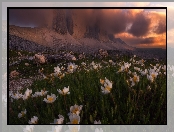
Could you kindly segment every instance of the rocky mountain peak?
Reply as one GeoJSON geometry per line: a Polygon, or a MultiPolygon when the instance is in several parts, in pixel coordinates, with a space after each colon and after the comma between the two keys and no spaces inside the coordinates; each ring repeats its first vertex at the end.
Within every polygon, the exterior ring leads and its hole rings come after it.
{"type": "MultiPolygon", "coordinates": [[[[110,34],[102,27],[101,28],[100,22],[96,21],[92,23],[94,24],[88,24],[89,20],[88,20],[84,18],[83,20],[83,14],[84,13],[80,14],[80,11],[72,10],[57,9],[52,11],[52,20],[50,20],[48,25],[44,25],[41,27],[30,28],[28,27],[22,27],[14,26],[10,25],[9,30],[9,34],[13,36],[15,42],[19,42],[17,38],[23,38],[19,41],[25,40],[20,44],[24,45],[25,42],[30,43],[31,41],[32,45],[34,45],[38,44],[58,50],[59,49],[77,49],[77,47],[81,46],[82,48],[86,47],[86,49],[98,50],[100,48],[108,50],[115,49],[126,49],[133,50],[134,48],[128,45],[123,41],[119,38],[114,38],[114,36],[110,34]]],[[[10,43],[14,44],[13,39],[11,39],[10,43]]]]}

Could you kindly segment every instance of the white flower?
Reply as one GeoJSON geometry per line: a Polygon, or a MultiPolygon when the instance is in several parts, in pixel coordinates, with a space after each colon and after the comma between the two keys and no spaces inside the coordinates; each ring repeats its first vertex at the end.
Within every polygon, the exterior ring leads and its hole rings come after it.
{"type": "Polygon", "coordinates": [[[101,79],[100,78],[100,83],[103,85],[105,82],[105,80],[101,79]]]}
{"type": "Polygon", "coordinates": [[[20,111],[22,112],[18,114],[18,118],[24,117],[24,116],[26,113],[27,112],[26,109],[24,111],[20,111]]]}
{"type": "Polygon", "coordinates": [[[86,66],[86,63],[82,62],[81,64],[82,66],[86,66]]]}
{"type": "Polygon", "coordinates": [[[133,73],[129,70],[128,74],[129,74],[133,73]]]}
{"type": "Polygon", "coordinates": [[[70,94],[69,90],[69,86],[66,88],[65,86],[63,90],[60,90],[60,89],[56,91],[60,92],[58,93],[63,95],[70,94]]]}
{"type": "Polygon", "coordinates": [[[102,128],[98,129],[97,127],[95,130],[95,132],[103,132],[102,128]]]}
{"type": "Polygon", "coordinates": [[[111,60],[109,60],[109,63],[113,63],[113,61],[111,60]]]}
{"type": "Polygon", "coordinates": [[[42,96],[46,95],[48,91],[42,90],[41,90],[40,94],[39,92],[40,96],[42,96]]]}
{"type": "Polygon", "coordinates": [[[110,89],[106,88],[105,88],[102,86],[101,85],[102,93],[106,94],[110,93],[110,90],[112,89],[108,88],[110,89]]]}
{"type": "Polygon", "coordinates": [[[96,69],[99,67],[97,65],[93,65],[93,69],[97,70],[96,69]]]}
{"type": "Polygon", "coordinates": [[[62,65],[61,70],[65,70],[65,66],[64,68],[62,65]]]}
{"type": "Polygon", "coordinates": [[[33,132],[34,125],[27,125],[26,128],[23,129],[23,132],[33,132]]]}
{"type": "Polygon", "coordinates": [[[140,68],[136,67],[134,67],[134,70],[140,71],[140,68]]]}
{"type": "Polygon", "coordinates": [[[147,74],[147,79],[151,81],[152,83],[154,80],[154,78],[150,75],[147,74]]]}
{"type": "Polygon", "coordinates": [[[99,69],[102,68],[101,64],[99,62],[98,67],[99,69]]]}
{"type": "Polygon", "coordinates": [[[127,62],[126,64],[124,61],[124,65],[125,69],[129,68],[131,65],[132,64],[127,62]]]}
{"type": "Polygon", "coordinates": [[[22,94],[19,94],[18,90],[17,93],[13,94],[11,92],[11,96],[13,99],[17,99],[17,100],[24,97],[23,96],[22,94]]]}
{"type": "Polygon", "coordinates": [[[73,63],[69,63],[67,69],[67,70],[69,73],[73,73],[77,68],[78,66],[73,63]]]}
{"type": "Polygon", "coordinates": [[[147,75],[147,79],[151,81],[152,83],[156,77],[157,78],[158,73],[151,69],[149,70],[150,74],[151,75],[147,75]]]}
{"type": "Polygon", "coordinates": [[[133,78],[130,78],[131,83],[132,81],[131,87],[135,85],[135,83],[138,83],[139,81],[139,76],[138,76],[135,74],[133,78]]]}
{"type": "Polygon", "coordinates": [[[125,71],[128,72],[128,70],[131,65],[132,64],[127,62],[125,63],[124,61],[124,65],[121,65],[120,63],[121,68],[119,69],[117,73],[125,71]]]}
{"type": "Polygon", "coordinates": [[[31,98],[32,96],[32,98],[37,97],[39,97],[39,93],[38,95],[39,92],[35,92],[35,94],[32,94],[31,98]]]}
{"type": "Polygon", "coordinates": [[[25,63],[25,66],[29,66],[29,63],[25,63]]]}
{"type": "Polygon", "coordinates": [[[28,98],[32,92],[32,90],[29,90],[27,87],[27,91],[26,89],[24,96],[23,94],[23,100],[28,99],[28,98]]]}
{"type": "Polygon", "coordinates": [[[49,95],[47,95],[47,100],[45,97],[43,101],[45,101],[47,103],[53,103],[56,99],[57,98],[55,94],[51,94],[51,96],[49,95]]]}
{"type": "Polygon", "coordinates": [[[43,68],[40,70],[39,68],[38,73],[40,73],[41,74],[44,70],[44,68],[43,68]]]}
{"type": "MultiPolygon", "coordinates": [[[[101,85],[102,93],[106,94],[110,93],[110,92],[112,88],[112,81],[109,81],[105,76],[104,87],[102,86],[101,85]]],[[[103,83],[103,80],[100,79],[100,82],[103,83]]]]}
{"type": "Polygon", "coordinates": [[[125,68],[126,67],[122,66],[121,67],[117,73],[122,72],[123,72],[125,68]]]}
{"type": "Polygon", "coordinates": [[[162,69],[165,71],[166,71],[166,65],[164,65],[162,69]]]}
{"type": "Polygon", "coordinates": [[[156,64],[156,65],[158,68],[160,64],[156,64]]]}
{"type": "Polygon", "coordinates": [[[69,116],[70,122],[66,123],[69,124],[79,124],[80,122],[80,116],[76,114],[72,113],[74,114],[70,114],[69,116]]]}
{"type": "Polygon", "coordinates": [[[47,92],[49,91],[41,90],[41,92],[35,92],[34,96],[33,94],[32,97],[34,97],[43,96],[47,94],[47,92]]]}
{"type": "Polygon", "coordinates": [[[140,71],[140,72],[142,76],[147,75],[148,72],[146,68],[145,71],[140,71]]]}
{"type": "Polygon", "coordinates": [[[33,116],[33,118],[31,118],[31,121],[30,119],[28,123],[31,124],[37,124],[38,122],[38,117],[37,116],[33,116]]]}
{"type": "Polygon", "coordinates": [[[63,116],[59,114],[58,117],[59,115],[59,119],[54,119],[54,123],[49,123],[52,124],[63,124],[64,118],[63,116]]]}
{"type": "Polygon", "coordinates": [[[55,67],[54,68],[54,72],[57,74],[61,73],[59,66],[55,67]]]}
{"type": "Polygon", "coordinates": [[[146,62],[142,59],[140,60],[139,61],[139,65],[140,63],[143,67],[144,64],[142,63],[146,62]]]}
{"type": "Polygon", "coordinates": [[[95,119],[94,124],[101,124],[100,120],[98,121],[97,122],[95,119]]]}
{"type": "Polygon", "coordinates": [[[95,65],[94,61],[91,61],[93,62],[89,65],[93,65],[91,66],[95,65]]]}
{"type": "Polygon", "coordinates": [[[109,81],[105,76],[105,81],[104,86],[107,87],[112,88],[112,81],[109,81]]]}
{"type": "Polygon", "coordinates": [[[72,60],[76,60],[76,57],[74,56],[73,55],[72,60]]]}
{"type": "Polygon", "coordinates": [[[80,110],[81,111],[83,106],[81,105],[79,106],[75,104],[75,105],[70,107],[70,111],[71,113],[79,115],[80,114],[80,110]]]}

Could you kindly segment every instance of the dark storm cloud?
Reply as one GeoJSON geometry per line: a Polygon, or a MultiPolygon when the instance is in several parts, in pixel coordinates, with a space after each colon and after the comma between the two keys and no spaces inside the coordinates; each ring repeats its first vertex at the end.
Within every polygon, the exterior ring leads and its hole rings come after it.
{"type": "Polygon", "coordinates": [[[157,34],[161,34],[166,32],[166,24],[161,22],[158,24],[158,26],[155,30],[154,32],[157,34]]]}
{"type": "Polygon", "coordinates": [[[127,12],[123,10],[117,10],[115,11],[111,11],[107,13],[104,13],[102,21],[102,27],[106,29],[109,33],[111,33],[115,34],[120,33],[125,31],[128,24],[129,23],[131,22],[131,18],[130,20],[131,17],[127,15],[127,12]]]}
{"type": "Polygon", "coordinates": [[[115,10],[115,11],[112,9],[79,9],[72,9],[73,14],[77,14],[75,15],[82,20],[87,26],[91,26],[92,27],[98,25],[102,31],[103,29],[109,33],[115,34],[116,33],[124,32],[126,28],[127,24],[127,23],[129,20],[125,13],[121,10],[115,10]]]}
{"type": "Polygon", "coordinates": [[[165,33],[166,31],[166,18],[163,16],[159,16],[158,19],[158,25],[155,27],[154,32],[154,33],[159,34],[165,33]]]}
{"type": "MultiPolygon", "coordinates": [[[[124,11],[120,10],[115,10],[95,9],[72,9],[74,13],[75,13],[81,18],[83,22],[90,26],[98,25],[102,29],[106,30],[107,32],[115,34],[116,33],[124,32],[126,28],[127,24],[130,20],[129,21],[129,16],[126,15],[124,11]]],[[[10,9],[9,16],[9,20],[10,24],[15,25],[20,25],[24,26],[33,25],[38,26],[43,25],[47,23],[49,25],[51,24],[53,17],[53,10],[43,9],[10,9]]]]}
{"type": "Polygon", "coordinates": [[[47,24],[48,26],[50,23],[51,18],[52,20],[52,9],[10,9],[9,12],[9,24],[21,26],[28,26],[32,25],[35,26],[39,26],[47,24]]]}
{"type": "Polygon", "coordinates": [[[151,23],[151,19],[147,18],[143,12],[142,13],[138,13],[136,16],[130,29],[128,32],[137,37],[139,37],[147,35],[148,31],[149,33],[149,28],[151,23]]]}
{"type": "MultiPolygon", "coordinates": [[[[100,29],[105,31],[110,34],[117,34],[125,32],[127,32],[133,35],[134,36],[139,37],[146,36],[149,32],[153,32],[157,34],[160,34],[165,32],[166,25],[165,16],[156,15],[157,20],[158,24],[155,28],[150,28],[151,23],[156,22],[153,17],[148,17],[147,13],[144,12],[146,11],[142,11],[138,13],[137,14],[135,10],[131,10],[125,9],[127,10],[115,9],[67,9],[67,16],[71,14],[72,11],[72,15],[76,13],[76,17],[80,18],[79,20],[84,23],[88,26],[94,27],[97,25],[100,29]],[[127,29],[128,25],[132,24],[130,25],[133,25],[127,29]]],[[[45,25],[52,26],[53,14],[53,13],[56,9],[10,9],[9,20],[10,24],[16,25],[27,26],[33,25],[34,26],[40,26],[45,25]]]]}

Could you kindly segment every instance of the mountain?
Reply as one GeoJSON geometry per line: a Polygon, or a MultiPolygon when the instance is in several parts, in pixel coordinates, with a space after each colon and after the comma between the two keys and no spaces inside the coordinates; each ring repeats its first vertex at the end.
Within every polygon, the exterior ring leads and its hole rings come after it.
{"type": "Polygon", "coordinates": [[[113,35],[111,35],[101,26],[99,22],[95,22],[94,24],[89,24],[86,20],[82,19],[82,16],[76,11],[68,10],[57,9],[59,10],[53,10],[52,14],[52,18],[49,22],[42,25],[38,27],[33,28],[27,27],[21,27],[13,25],[9,25],[9,39],[10,37],[9,46],[11,48],[15,48],[13,47],[19,48],[25,50],[31,50],[30,45],[33,47],[33,51],[35,46],[37,50],[38,49],[37,45],[44,47],[39,49],[43,49],[47,47],[54,50],[62,50],[60,49],[72,50],[82,52],[94,52],[98,50],[98,49],[115,50],[119,49],[126,50],[133,50],[135,49],[124,42],[124,41],[119,38],[109,37],[113,35]]]}

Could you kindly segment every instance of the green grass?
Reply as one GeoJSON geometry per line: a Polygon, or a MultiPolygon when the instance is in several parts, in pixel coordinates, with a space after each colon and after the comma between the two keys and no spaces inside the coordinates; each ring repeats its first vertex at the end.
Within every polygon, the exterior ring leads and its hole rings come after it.
{"type": "MultiPolygon", "coordinates": [[[[132,76],[125,72],[117,73],[119,66],[114,66],[108,65],[108,68],[102,64],[103,67],[99,70],[91,70],[88,72],[84,70],[78,70],[71,74],[66,74],[64,78],[60,79],[55,77],[53,81],[47,80],[36,80],[30,88],[33,94],[44,89],[48,91],[48,95],[54,94],[59,97],[52,104],[48,104],[43,101],[44,97],[30,98],[26,100],[21,99],[10,102],[11,111],[9,111],[9,124],[28,124],[28,121],[34,116],[38,116],[38,124],[48,124],[53,123],[54,119],[58,119],[58,115],[60,114],[64,116],[64,125],[69,121],[69,116],[67,115],[70,111],[70,107],[76,105],[83,105],[82,111],[80,113],[80,124],[93,124],[95,120],[100,120],[102,124],[167,124],[166,105],[166,76],[163,74],[158,76],[154,83],[150,83],[146,76],[140,76],[140,81],[134,87],[130,87],[126,81],[132,76]],[[113,87],[110,94],[102,94],[101,89],[100,79],[106,78],[113,82],[113,87]],[[65,96],[60,95],[57,91],[57,89],[62,89],[69,86],[70,88],[70,94],[65,96]],[[25,109],[27,110],[27,114],[22,118],[18,119],[18,113],[25,109]],[[151,88],[151,91],[147,90],[148,84],[151,88]]],[[[45,64],[40,67],[36,67],[36,65],[26,60],[21,62],[20,64],[15,67],[10,67],[10,71],[14,70],[18,67],[18,71],[22,73],[20,77],[25,76],[36,76],[38,70],[42,67],[44,68],[44,74],[48,75],[54,72],[54,68],[58,64],[45,64]],[[30,64],[29,68],[24,65],[26,62],[30,64]]],[[[79,60],[74,63],[80,66],[82,61],[83,61],[89,64],[93,61],[91,57],[87,60],[79,60]]],[[[116,62],[125,61],[125,62],[129,61],[130,57],[122,56],[116,62]]],[[[152,61],[146,61],[145,64],[145,68],[149,68],[151,64],[155,63],[152,61]]],[[[144,68],[139,65],[135,65],[131,64],[133,65],[129,68],[132,72],[136,70],[133,69],[134,66],[144,68]]],[[[101,59],[95,59],[94,62],[101,62],[101,59]]],[[[103,59],[108,62],[109,58],[103,59]]],[[[166,64],[163,62],[158,62],[161,64],[166,64]]],[[[24,95],[25,90],[21,91],[24,95]]]]}

